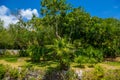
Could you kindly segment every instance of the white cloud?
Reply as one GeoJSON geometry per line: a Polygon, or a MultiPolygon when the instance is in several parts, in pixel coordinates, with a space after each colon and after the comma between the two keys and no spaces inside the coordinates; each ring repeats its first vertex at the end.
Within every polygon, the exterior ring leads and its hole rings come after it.
{"type": "Polygon", "coordinates": [[[24,18],[25,18],[29,20],[32,18],[33,14],[38,17],[39,15],[36,9],[33,9],[33,10],[29,8],[29,9],[24,10],[23,8],[20,12],[20,15],[24,18]]]}
{"type": "Polygon", "coordinates": [[[1,6],[0,7],[0,15],[2,15],[6,14],[9,10],[8,8],[3,5],[1,6]]]}
{"type": "MultiPolygon", "coordinates": [[[[17,18],[13,15],[10,13],[10,9],[3,5],[1,6],[0,7],[0,19],[4,21],[4,27],[6,27],[7,28],[9,24],[15,24],[19,21],[18,18],[17,18]]],[[[26,19],[29,20],[32,18],[33,14],[38,17],[39,17],[39,15],[36,9],[33,9],[33,10],[29,8],[30,9],[23,10],[25,9],[21,9],[20,11],[20,15],[21,17],[26,19]]]]}
{"type": "Polygon", "coordinates": [[[7,28],[9,24],[14,24],[18,22],[19,20],[14,16],[10,14],[10,10],[5,6],[3,5],[1,6],[0,7],[0,19],[4,21],[4,27],[6,27],[7,28]]]}
{"type": "Polygon", "coordinates": [[[4,22],[4,27],[8,27],[9,24],[15,24],[19,21],[15,16],[9,15],[10,16],[4,15],[2,16],[0,15],[1,20],[5,21],[4,22]]]}

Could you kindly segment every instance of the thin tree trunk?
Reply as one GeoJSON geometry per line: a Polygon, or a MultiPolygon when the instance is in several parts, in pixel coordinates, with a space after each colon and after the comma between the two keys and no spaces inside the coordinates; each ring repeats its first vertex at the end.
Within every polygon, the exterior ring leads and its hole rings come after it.
{"type": "Polygon", "coordinates": [[[61,39],[61,38],[58,33],[58,21],[56,17],[55,16],[56,21],[55,26],[55,33],[57,38],[60,39],[61,39]]]}

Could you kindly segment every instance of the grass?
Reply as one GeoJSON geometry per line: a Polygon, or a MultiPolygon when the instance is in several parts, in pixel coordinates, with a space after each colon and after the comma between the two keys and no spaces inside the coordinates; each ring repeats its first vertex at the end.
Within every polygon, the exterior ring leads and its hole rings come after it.
{"type": "Polygon", "coordinates": [[[112,66],[120,66],[120,62],[104,62],[104,63],[109,65],[112,66]]]}
{"type": "Polygon", "coordinates": [[[11,67],[19,68],[17,67],[25,67],[29,68],[32,67],[37,68],[43,70],[45,70],[51,67],[53,67],[53,68],[57,66],[58,63],[53,61],[42,61],[38,63],[34,63],[30,61],[30,58],[26,57],[22,57],[13,56],[9,57],[0,57],[0,64],[12,66],[11,67]]]}
{"type": "Polygon", "coordinates": [[[17,62],[18,58],[14,57],[10,57],[12,58],[5,58],[5,61],[10,62],[17,62]]]}
{"type": "MultiPolygon", "coordinates": [[[[47,68],[53,67],[53,68],[57,66],[58,64],[58,62],[52,61],[42,61],[38,63],[33,63],[29,60],[31,59],[27,57],[19,57],[15,56],[12,56],[8,57],[0,57],[0,64],[9,65],[13,67],[33,67],[38,68],[44,70],[49,69],[47,68]]],[[[110,62],[106,62],[98,63],[99,64],[105,68],[105,69],[109,69],[113,68],[115,69],[118,68],[116,69],[120,68],[120,62],[119,61],[117,62],[118,61],[114,62],[108,61],[110,62]]],[[[75,63],[71,63],[70,67],[71,65],[71,68],[76,69],[93,69],[95,64],[91,64],[85,63],[87,64],[82,64],[82,66],[78,65],[80,64],[75,63]]]]}

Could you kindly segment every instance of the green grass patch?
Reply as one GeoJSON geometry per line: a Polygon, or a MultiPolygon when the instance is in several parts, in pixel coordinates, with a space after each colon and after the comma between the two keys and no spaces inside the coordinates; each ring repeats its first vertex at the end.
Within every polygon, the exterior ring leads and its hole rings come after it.
{"type": "Polygon", "coordinates": [[[106,64],[113,66],[120,66],[120,62],[103,62],[106,64]]]}
{"type": "Polygon", "coordinates": [[[14,56],[8,57],[4,56],[6,57],[1,57],[0,60],[4,60],[8,62],[17,62],[18,58],[19,57],[14,56]]]}

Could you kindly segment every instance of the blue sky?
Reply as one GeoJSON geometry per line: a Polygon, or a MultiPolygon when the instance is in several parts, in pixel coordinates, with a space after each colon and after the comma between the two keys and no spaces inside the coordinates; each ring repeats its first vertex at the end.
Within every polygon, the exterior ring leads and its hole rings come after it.
{"type": "Polygon", "coordinates": [[[74,7],[76,7],[80,6],[85,7],[83,8],[93,16],[97,16],[103,18],[113,17],[116,18],[120,19],[120,0],[69,0],[69,2],[73,4],[74,7]]]}
{"type": "MultiPolygon", "coordinates": [[[[81,6],[84,7],[85,11],[90,13],[93,16],[97,16],[103,18],[113,17],[116,18],[120,19],[120,0],[68,0],[66,1],[70,3],[74,6],[72,7],[77,7],[81,6]]],[[[41,16],[39,15],[40,11],[40,0],[0,0],[0,18],[2,18],[5,22],[6,18],[8,22],[9,20],[10,22],[11,17],[10,19],[10,15],[12,18],[11,23],[12,22],[12,20],[16,20],[17,23],[18,20],[12,15],[10,14],[6,14],[11,12],[9,11],[14,12],[16,10],[21,10],[21,14],[24,18],[31,19],[33,13],[37,15],[37,16],[41,16]],[[5,13],[3,16],[3,12],[5,13]]],[[[9,24],[11,22],[7,23],[9,24]]],[[[16,22],[14,21],[13,21],[14,22],[16,22]]]]}

